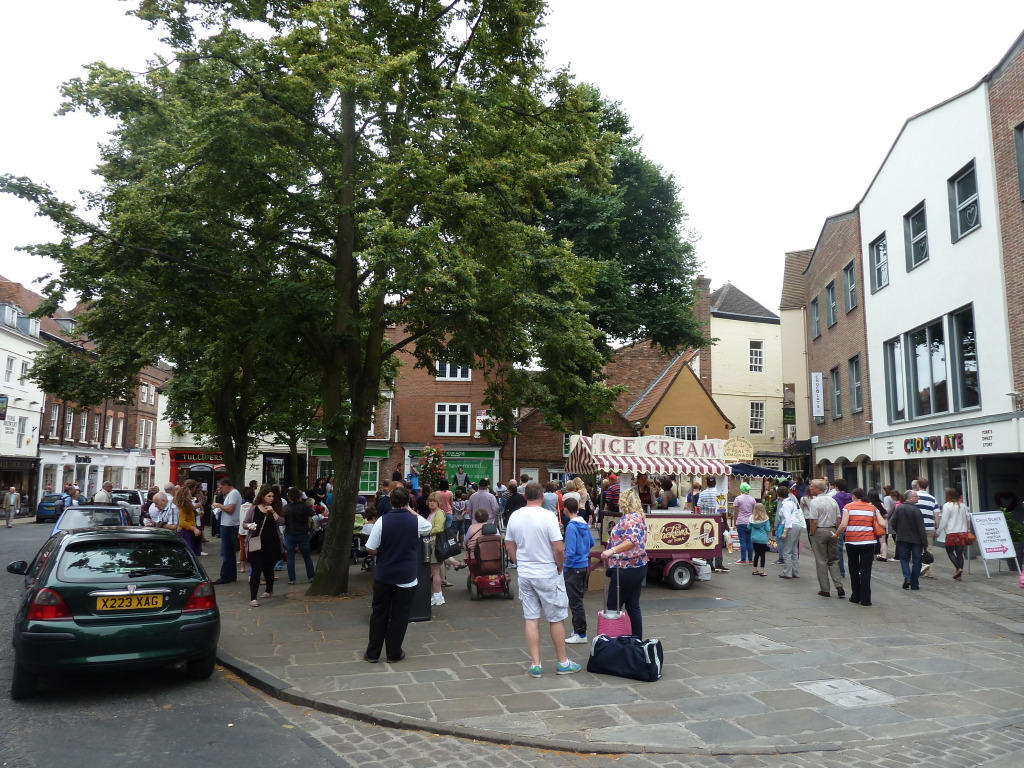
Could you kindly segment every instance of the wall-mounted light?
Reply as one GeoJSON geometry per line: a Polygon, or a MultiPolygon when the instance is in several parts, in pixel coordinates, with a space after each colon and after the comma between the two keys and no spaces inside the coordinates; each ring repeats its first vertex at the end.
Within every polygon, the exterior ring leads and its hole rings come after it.
{"type": "Polygon", "coordinates": [[[1012,398],[1014,411],[1020,411],[1022,408],[1022,393],[1019,391],[1013,391],[1005,393],[1006,395],[1012,398]]]}

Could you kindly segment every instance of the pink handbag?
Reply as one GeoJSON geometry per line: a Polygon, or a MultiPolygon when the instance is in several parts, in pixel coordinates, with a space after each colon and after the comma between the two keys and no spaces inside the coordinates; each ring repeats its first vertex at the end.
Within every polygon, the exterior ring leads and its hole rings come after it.
{"type": "Polygon", "coordinates": [[[1020,588],[1024,589],[1024,570],[1022,570],[1021,573],[1019,581],[1020,588]]]}
{"type": "MultiPolygon", "coordinates": [[[[606,608],[598,612],[597,629],[597,634],[613,637],[632,635],[632,627],[628,614],[622,610],[611,610],[606,608]]],[[[606,579],[603,604],[607,606],[608,583],[611,579],[609,575],[606,579]]],[[[618,579],[616,580],[617,594],[619,589],[618,579]]],[[[620,604],[618,593],[616,603],[620,604]]]]}

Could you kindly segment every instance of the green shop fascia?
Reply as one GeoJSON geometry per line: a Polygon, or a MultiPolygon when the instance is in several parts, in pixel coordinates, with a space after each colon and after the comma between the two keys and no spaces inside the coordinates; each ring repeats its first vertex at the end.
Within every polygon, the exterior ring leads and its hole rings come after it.
{"type": "MultiPolygon", "coordinates": [[[[463,450],[446,448],[444,452],[448,479],[454,488],[454,478],[459,466],[462,466],[471,483],[477,484],[481,478],[489,478],[493,487],[498,469],[498,457],[497,450],[463,450]]],[[[408,456],[407,465],[418,463],[422,451],[418,449],[410,449],[406,452],[408,456]]]]}

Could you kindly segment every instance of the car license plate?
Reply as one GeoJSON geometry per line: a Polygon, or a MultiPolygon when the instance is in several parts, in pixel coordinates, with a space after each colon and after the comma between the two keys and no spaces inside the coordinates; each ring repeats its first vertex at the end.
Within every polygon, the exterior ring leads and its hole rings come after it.
{"type": "Polygon", "coordinates": [[[110,611],[161,608],[163,603],[163,594],[150,594],[147,595],[109,596],[97,598],[97,611],[110,611]]]}

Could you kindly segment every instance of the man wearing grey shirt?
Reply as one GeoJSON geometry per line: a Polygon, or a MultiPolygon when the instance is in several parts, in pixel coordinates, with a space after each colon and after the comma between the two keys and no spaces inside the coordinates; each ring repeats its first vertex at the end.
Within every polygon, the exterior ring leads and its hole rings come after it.
{"type": "Polygon", "coordinates": [[[224,503],[214,503],[213,507],[220,510],[220,538],[222,563],[220,577],[214,584],[225,584],[235,582],[237,578],[236,551],[240,522],[240,509],[244,501],[241,494],[233,485],[232,481],[228,478],[221,478],[219,482],[220,491],[224,496],[224,503]]]}
{"type": "Polygon", "coordinates": [[[808,519],[809,531],[819,584],[819,596],[831,597],[831,582],[835,584],[838,597],[844,597],[845,593],[839,569],[838,541],[833,535],[839,522],[841,515],[838,505],[832,497],[826,495],[827,485],[823,480],[815,479],[808,485],[808,492],[811,498],[808,504],[808,519]]]}

